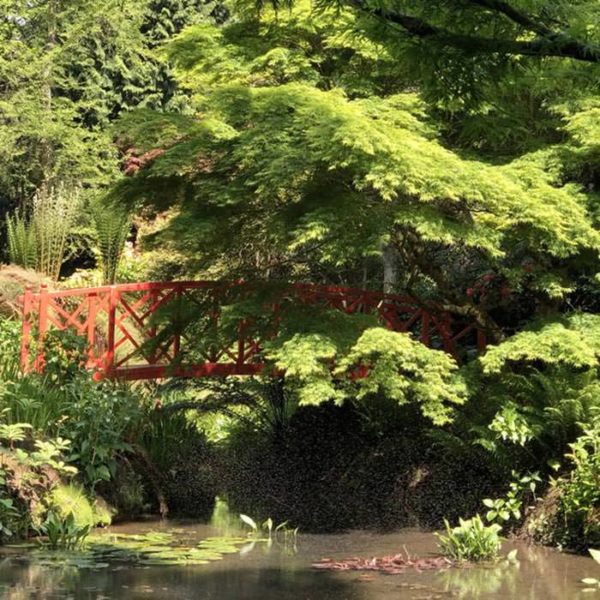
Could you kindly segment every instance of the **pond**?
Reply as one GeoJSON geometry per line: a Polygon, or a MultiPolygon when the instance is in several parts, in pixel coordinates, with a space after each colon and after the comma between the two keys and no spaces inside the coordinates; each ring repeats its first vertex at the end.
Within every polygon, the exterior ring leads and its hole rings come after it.
{"type": "Polygon", "coordinates": [[[225,532],[230,542],[224,542],[222,529],[203,524],[179,522],[145,522],[115,526],[94,535],[93,542],[102,552],[93,559],[80,555],[59,554],[53,557],[34,548],[12,547],[0,549],[0,595],[7,599],[136,599],[149,598],[225,600],[370,600],[456,598],[525,599],[561,600],[590,597],[580,579],[599,575],[600,567],[592,559],[560,553],[550,549],[508,543],[503,551],[518,548],[518,562],[514,564],[504,561],[492,567],[451,568],[443,571],[418,571],[411,569],[399,575],[363,572],[324,572],[314,569],[311,564],[323,558],[343,559],[356,556],[367,557],[405,553],[428,557],[437,549],[432,533],[406,529],[392,534],[377,534],[359,531],[336,535],[318,535],[300,534],[294,539],[254,543],[241,539],[239,530],[225,532]],[[171,558],[169,547],[188,548],[187,565],[171,558]],[[149,554],[138,554],[137,562],[129,561],[126,552],[135,553],[142,545],[149,549],[149,554]],[[111,546],[117,539],[120,550],[111,546]]]}

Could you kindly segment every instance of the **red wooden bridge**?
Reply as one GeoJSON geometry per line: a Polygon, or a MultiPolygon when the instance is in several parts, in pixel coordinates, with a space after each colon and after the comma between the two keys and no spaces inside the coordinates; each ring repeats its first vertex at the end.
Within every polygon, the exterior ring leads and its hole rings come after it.
{"type": "Polygon", "coordinates": [[[276,336],[277,323],[283,306],[292,304],[326,310],[338,310],[348,314],[371,314],[377,316],[381,324],[395,331],[408,332],[427,346],[446,351],[458,358],[465,347],[483,351],[486,344],[485,333],[474,324],[447,312],[433,314],[412,297],[342,287],[305,284],[296,284],[279,289],[277,300],[265,301],[262,315],[271,326],[253,327],[253,317],[239,316],[233,325],[223,326],[223,307],[231,302],[231,291],[247,296],[254,291],[249,284],[200,281],[181,282],[152,282],[52,291],[43,286],[36,293],[29,288],[22,297],[23,316],[21,363],[25,371],[44,368],[43,341],[47,333],[53,330],[70,331],[87,340],[87,367],[94,371],[96,378],[120,378],[128,380],[154,379],[174,376],[195,377],[259,374],[264,367],[260,336],[276,336]]]}

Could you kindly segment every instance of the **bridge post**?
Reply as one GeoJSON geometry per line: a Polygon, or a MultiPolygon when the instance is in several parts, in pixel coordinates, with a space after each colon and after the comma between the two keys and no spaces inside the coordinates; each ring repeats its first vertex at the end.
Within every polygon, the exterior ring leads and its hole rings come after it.
{"type": "MultiPolygon", "coordinates": [[[[156,309],[159,305],[159,291],[153,288],[150,292],[150,305],[152,313],[153,314],[156,309]]],[[[147,361],[151,364],[156,364],[158,359],[158,347],[151,345],[150,348],[150,355],[147,361]]],[[[156,326],[152,323],[152,315],[150,316],[150,327],[148,333],[151,340],[155,339],[157,334],[157,330],[156,326]]]]}
{"type": "Polygon", "coordinates": [[[31,368],[30,361],[31,323],[30,318],[30,314],[32,306],[33,297],[32,286],[26,285],[22,302],[22,320],[21,337],[20,358],[21,368],[24,373],[29,372],[31,368]]]}
{"type": "Polygon", "coordinates": [[[175,364],[177,359],[180,352],[181,340],[181,331],[182,317],[181,317],[183,309],[182,308],[182,301],[183,295],[182,286],[179,284],[176,285],[175,300],[175,304],[177,312],[177,325],[174,336],[173,343],[173,359],[175,364]]]}
{"type": "Polygon", "coordinates": [[[423,310],[422,313],[421,329],[420,340],[423,344],[429,347],[430,343],[430,328],[431,316],[428,311],[423,310]]]}
{"type": "Polygon", "coordinates": [[[94,348],[96,340],[96,328],[97,306],[98,300],[96,292],[91,292],[88,297],[88,312],[87,331],[88,353],[87,366],[97,368],[98,364],[94,364],[94,348]]]}
{"type": "Polygon", "coordinates": [[[479,327],[478,326],[477,333],[477,346],[479,354],[484,354],[486,350],[487,344],[487,339],[486,332],[479,327]]]}
{"type": "Polygon", "coordinates": [[[108,342],[105,365],[104,366],[106,375],[110,377],[113,375],[115,352],[115,337],[116,315],[116,311],[119,300],[119,292],[117,286],[111,284],[109,293],[108,316],[108,330],[107,334],[108,342]]]}
{"type": "Polygon", "coordinates": [[[41,284],[39,294],[38,325],[38,341],[40,345],[37,349],[37,354],[34,365],[35,369],[38,373],[42,372],[44,363],[43,342],[48,326],[48,288],[46,284],[41,284]]]}

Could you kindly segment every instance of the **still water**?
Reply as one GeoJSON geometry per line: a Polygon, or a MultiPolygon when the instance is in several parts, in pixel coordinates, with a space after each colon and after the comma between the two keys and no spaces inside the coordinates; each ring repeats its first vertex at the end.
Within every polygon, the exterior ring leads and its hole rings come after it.
{"type": "MultiPolygon", "coordinates": [[[[410,555],[429,556],[436,551],[435,539],[431,533],[412,530],[404,530],[391,534],[377,534],[360,531],[337,535],[317,535],[299,534],[295,542],[245,544],[240,552],[228,553],[220,560],[194,565],[133,565],[111,560],[82,568],[65,563],[50,565],[32,558],[36,551],[20,548],[0,549],[0,597],[8,599],[125,599],[164,598],[170,600],[198,599],[209,600],[408,600],[446,598],[485,599],[560,600],[600,597],[600,592],[588,593],[580,580],[585,577],[600,577],[600,566],[590,558],[563,554],[549,549],[506,544],[504,552],[518,547],[518,564],[503,562],[491,567],[454,568],[441,572],[411,570],[399,575],[352,572],[320,572],[311,567],[312,563],[324,557],[337,559],[391,555],[407,551],[410,555]]],[[[150,522],[114,526],[99,535],[144,534],[151,532],[171,532],[178,543],[192,544],[224,533],[213,526],[191,523],[150,522]]]]}

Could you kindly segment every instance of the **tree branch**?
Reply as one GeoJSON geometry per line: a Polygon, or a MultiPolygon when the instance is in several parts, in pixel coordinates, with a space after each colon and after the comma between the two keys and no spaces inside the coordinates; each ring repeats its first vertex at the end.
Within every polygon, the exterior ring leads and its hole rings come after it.
{"type": "MultiPolygon", "coordinates": [[[[453,286],[447,281],[447,273],[434,264],[425,253],[419,236],[413,231],[406,229],[403,234],[409,246],[396,246],[403,256],[406,264],[415,266],[433,281],[444,299],[429,302],[419,299],[419,303],[429,309],[446,311],[474,319],[479,327],[483,329],[494,343],[498,343],[504,339],[505,335],[501,328],[483,307],[477,305],[471,300],[466,298],[457,298],[453,286]]],[[[407,293],[411,293],[411,289],[407,289],[407,293]]]]}
{"type": "Polygon", "coordinates": [[[562,33],[556,33],[533,21],[529,17],[511,9],[506,3],[493,0],[471,0],[475,3],[489,8],[495,5],[503,6],[505,10],[496,10],[528,24],[527,28],[539,34],[538,38],[528,41],[488,38],[456,33],[433,25],[417,17],[378,8],[369,7],[364,0],[346,0],[349,5],[365,13],[400,27],[412,37],[431,40],[443,46],[459,48],[465,50],[491,54],[495,53],[543,57],[554,57],[569,58],[581,61],[596,63],[600,63],[600,47],[587,45],[562,33]]]}
{"type": "Polygon", "coordinates": [[[534,32],[542,36],[549,36],[553,35],[553,31],[524,13],[516,9],[506,2],[499,0],[469,0],[471,3],[493,11],[501,13],[515,23],[520,25],[529,31],[534,32]]]}

